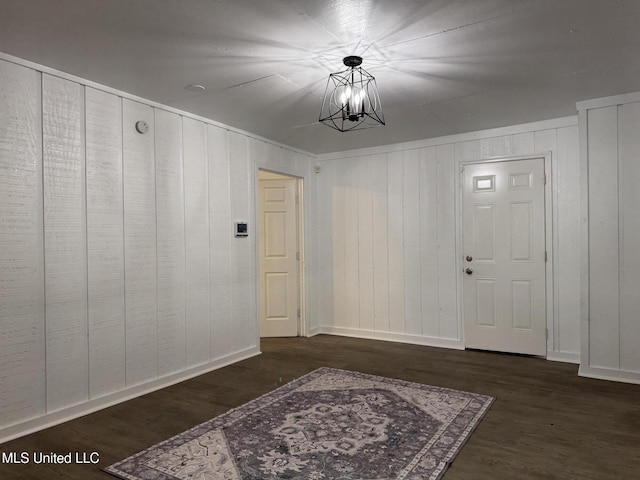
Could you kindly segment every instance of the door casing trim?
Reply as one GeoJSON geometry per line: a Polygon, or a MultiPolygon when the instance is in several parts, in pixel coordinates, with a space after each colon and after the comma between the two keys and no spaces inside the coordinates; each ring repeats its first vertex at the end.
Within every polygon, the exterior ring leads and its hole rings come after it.
{"type": "Polygon", "coordinates": [[[296,205],[297,223],[297,242],[300,255],[300,259],[298,263],[298,279],[299,301],[300,316],[298,319],[298,337],[306,337],[309,330],[306,320],[306,280],[305,243],[305,207],[304,184],[305,178],[299,175],[289,171],[285,168],[280,169],[264,168],[255,164],[254,181],[254,205],[255,217],[253,220],[255,231],[255,255],[256,283],[255,287],[256,311],[256,317],[257,345],[260,345],[260,311],[259,309],[260,287],[259,237],[260,233],[258,224],[259,204],[259,172],[262,171],[286,176],[296,180],[295,192],[299,200],[296,205]]]}

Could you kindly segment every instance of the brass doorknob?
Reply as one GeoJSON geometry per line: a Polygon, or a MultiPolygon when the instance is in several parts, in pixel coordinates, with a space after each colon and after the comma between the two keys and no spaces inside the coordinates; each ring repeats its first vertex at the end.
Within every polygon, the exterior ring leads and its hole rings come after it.
{"type": "Polygon", "coordinates": [[[466,268],[465,273],[468,273],[466,274],[471,275],[473,272],[474,271],[470,268],[466,268]]]}

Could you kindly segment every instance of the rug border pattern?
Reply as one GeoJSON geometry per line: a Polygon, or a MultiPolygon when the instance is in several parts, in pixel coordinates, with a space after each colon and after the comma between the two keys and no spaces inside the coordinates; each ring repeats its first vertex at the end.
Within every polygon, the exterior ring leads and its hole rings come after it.
{"type": "MultiPolygon", "coordinates": [[[[214,424],[232,424],[246,415],[236,415],[240,411],[249,410],[254,413],[285,397],[299,386],[310,382],[314,378],[331,372],[346,374],[373,381],[390,381],[397,385],[421,388],[427,387],[445,393],[458,394],[463,393],[481,397],[484,401],[480,409],[460,434],[455,443],[438,466],[426,480],[440,480],[446,471],[494,402],[495,398],[485,395],[448,388],[418,383],[389,377],[330,367],[320,367],[266,393],[197,425],[125,458],[101,470],[124,480],[140,480],[140,476],[135,476],[118,469],[120,465],[134,458],[142,456],[167,444],[180,437],[188,437],[192,434],[206,427],[216,428],[214,424]],[[223,422],[229,417],[233,418],[227,423],[223,422]],[[270,401],[266,401],[270,397],[275,397],[270,401]]],[[[439,436],[434,436],[411,462],[401,470],[397,480],[404,478],[409,474],[424,452],[437,440],[439,436]]],[[[445,430],[453,419],[438,430],[445,430]]]]}

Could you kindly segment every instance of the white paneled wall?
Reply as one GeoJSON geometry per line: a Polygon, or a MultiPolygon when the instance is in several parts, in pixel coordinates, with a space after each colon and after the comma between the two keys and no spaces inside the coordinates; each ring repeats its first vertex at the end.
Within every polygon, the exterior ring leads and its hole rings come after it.
{"type": "Polygon", "coordinates": [[[42,78],[42,97],[44,188],[45,297],[47,411],[53,411],[88,399],[88,379],[87,265],[84,130],[84,93],[81,85],[45,74],[42,78]]]}
{"type": "MultiPolygon", "coordinates": [[[[207,140],[207,126],[201,122],[186,117],[183,122],[184,154],[185,231],[186,249],[186,317],[186,341],[189,346],[186,360],[188,365],[197,365],[209,361],[211,354],[210,296],[209,259],[209,204],[207,140]]],[[[251,344],[250,338],[246,345],[251,344]]]]}
{"type": "Polygon", "coordinates": [[[85,91],[86,135],[86,175],[88,318],[89,344],[89,398],[96,398],[125,388],[125,337],[124,262],[124,227],[122,157],[122,101],[120,97],[87,87],[85,91]]]}
{"type": "Polygon", "coordinates": [[[155,128],[153,107],[123,98],[123,159],[124,225],[126,344],[126,386],[132,386],[157,377],[158,365],[158,348],[156,224],[155,158],[154,132],[155,128]],[[149,124],[149,133],[142,135],[135,130],[135,123],[141,120],[149,124]]]}
{"type": "Polygon", "coordinates": [[[43,414],[46,410],[45,329],[44,286],[42,162],[41,77],[38,72],[17,65],[0,62],[0,156],[0,400],[0,417],[5,425],[43,414]]]}
{"type": "Polygon", "coordinates": [[[418,142],[320,156],[318,160],[316,229],[319,240],[315,249],[318,280],[314,297],[318,307],[318,326],[323,332],[455,347],[464,346],[459,315],[458,274],[456,268],[457,216],[456,180],[461,162],[498,157],[551,153],[553,170],[550,177],[553,184],[554,318],[550,327],[549,358],[578,361],[580,346],[580,291],[579,222],[578,131],[574,118],[418,142]]]}
{"type": "Polygon", "coordinates": [[[233,351],[233,346],[229,340],[232,336],[230,284],[230,277],[232,266],[230,254],[233,237],[232,226],[230,186],[229,180],[228,137],[226,130],[208,125],[207,138],[209,161],[209,184],[210,190],[209,201],[210,229],[210,252],[211,318],[211,333],[210,342],[212,351],[227,354],[233,351]]]}
{"type": "Polygon", "coordinates": [[[588,257],[582,257],[585,264],[582,355],[580,371],[581,375],[640,383],[640,298],[638,294],[640,283],[640,263],[637,252],[640,241],[640,216],[638,212],[640,175],[639,153],[640,149],[640,93],[579,103],[581,114],[581,164],[586,195],[583,212],[588,229],[585,233],[588,239],[588,257]]]}
{"type": "Polygon", "coordinates": [[[185,194],[183,170],[183,119],[177,114],[156,109],[154,118],[155,126],[156,209],[157,286],[158,356],[158,376],[165,375],[183,370],[188,363],[185,357],[185,306],[186,302],[185,281],[185,194]]]}
{"type": "MultiPolygon", "coordinates": [[[[62,421],[259,353],[256,302],[255,172],[261,167],[309,178],[311,157],[185,114],[51,70],[44,73],[0,59],[0,441],[62,421]],[[249,221],[250,238],[233,238],[233,221],[249,221]],[[141,135],[134,126],[140,119],[147,123],[150,131],[141,135]]],[[[305,196],[311,207],[314,198],[305,196]]]]}

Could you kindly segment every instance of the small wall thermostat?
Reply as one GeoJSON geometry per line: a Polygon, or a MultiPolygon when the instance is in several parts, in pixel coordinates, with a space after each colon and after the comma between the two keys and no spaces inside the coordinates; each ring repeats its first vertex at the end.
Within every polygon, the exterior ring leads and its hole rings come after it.
{"type": "Polygon", "coordinates": [[[234,229],[235,237],[248,237],[248,224],[245,222],[236,222],[235,225],[234,229]]]}
{"type": "Polygon", "coordinates": [[[149,129],[148,123],[145,121],[141,120],[136,122],[135,127],[138,133],[143,134],[147,133],[149,129]]]}

